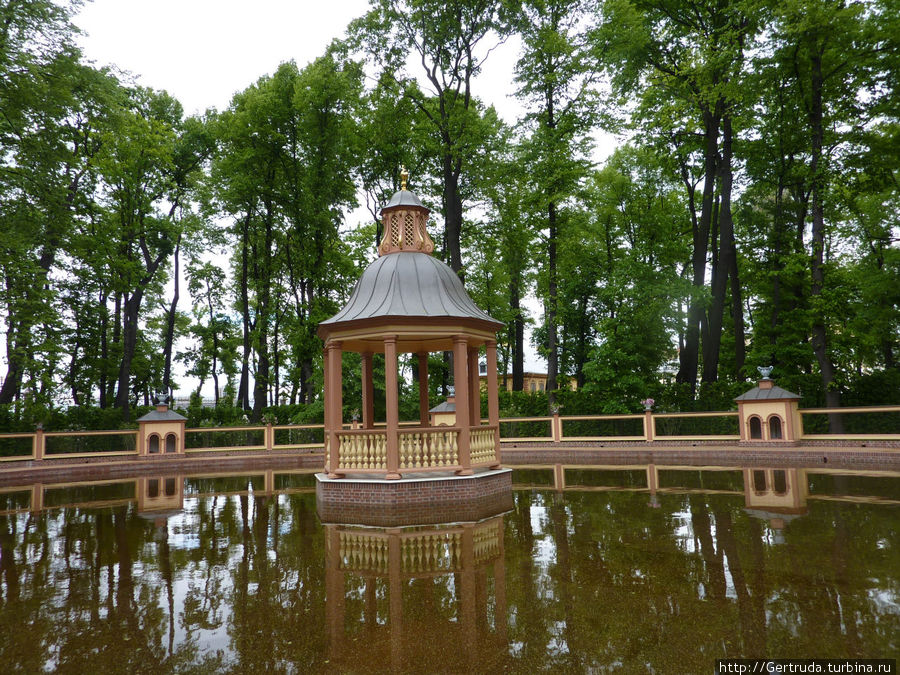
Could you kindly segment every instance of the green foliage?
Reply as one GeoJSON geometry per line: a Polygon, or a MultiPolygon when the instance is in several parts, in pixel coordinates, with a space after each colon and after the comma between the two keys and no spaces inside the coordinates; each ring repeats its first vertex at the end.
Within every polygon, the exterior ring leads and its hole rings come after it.
{"type": "MultiPolygon", "coordinates": [[[[248,420],[304,423],[322,420],[321,346],[316,326],[343,305],[379,239],[378,209],[397,188],[400,166],[412,168],[412,185],[434,210],[437,250],[460,272],[474,301],[507,326],[497,337],[501,371],[522,372],[526,325],[550,372],[575,377],[580,391],[501,395],[503,415],[545,415],[553,396],[566,414],[634,413],[648,395],[665,411],[726,410],[756,376],[756,366],[775,365],[778,384],[799,394],[806,408],[837,400],[862,405],[895,402],[900,344],[900,180],[900,68],[897,0],[714,3],[706,0],[530,0],[523,2],[379,0],[318,58],[307,64],[282,63],[237,94],[225,110],[185,119],[178,100],[83,62],[70,20],[78,2],[0,2],[0,329],[4,333],[0,409],[1,430],[124,428],[168,384],[171,357],[197,385],[186,413],[192,426],[228,426],[248,420]],[[492,51],[504,41],[521,46],[513,74],[524,113],[512,128],[478,97],[478,75],[492,51]],[[604,163],[594,165],[593,141],[602,129],[632,134],[604,163]],[[172,289],[183,272],[191,302],[188,313],[173,304],[172,289]],[[345,221],[362,193],[370,214],[359,224],[345,221]],[[200,396],[212,384],[218,406],[204,409],[200,396]]],[[[344,355],[344,418],[349,421],[361,398],[358,355],[344,355]]],[[[440,402],[451,379],[441,355],[430,356],[430,405],[440,402]]],[[[400,416],[418,418],[418,384],[401,377],[400,416]]],[[[377,389],[375,418],[383,419],[383,391],[377,389]]],[[[375,383],[383,382],[383,361],[377,358],[375,383]]]]}

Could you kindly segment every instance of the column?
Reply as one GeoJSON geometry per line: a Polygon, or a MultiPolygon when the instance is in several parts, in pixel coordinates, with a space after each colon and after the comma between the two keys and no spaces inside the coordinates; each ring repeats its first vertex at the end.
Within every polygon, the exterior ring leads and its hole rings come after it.
{"type": "Polygon", "coordinates": [[[469,385],[470,426],[479,426],[481,418],[480,409],[480,385],[478,367],[478,349],[470,346],[467,350],[467,354],[469,385]]]}
{"type": "Polygon", "coordinates": [[[496,341],[487,341],[486,346],[487,376],[488,413],[489,423],[495,430],[495,439],[494,443],[496,460],[496,464],[491,467],[499,467],[500,463],[500,440],[499,417],[498,382],[496,341]]]}
{"type": "Polygon", "coordinates": [[[326,431],[329,435],[329,477],[337,477],[339,465],[339,439],[338,434],[342,429],[342,342],[334,341],[326,344],[326,372],[325,377],[326,431]]]}
{"type": "Polygon", "coordinates": [[[428,381],[428,352],[421,352],[417,354],[418,360],[419,405],[420,407],[420,426],[425,427],[429,426],[429,414],[428,381]]]}
{"type": "Polygon", "coordinates": [[[467,343],[465,336],[458,335],[453,337],[454,371],[454,382],[456,405],[456,426],[460,429],[458,439],[458,448],[460,469],[456,472],[460,475],[472,475],[470,455],[470,416],[468,374],[467,343]]]}
{"type": "Polygon", "coordinates": [[[398,369],[396,336],[388,336],[384,338],[385,360],[385,386],[386,408],[386,436],[387,472],[386,479],[401,479],[399,472],[399,445],[398,441],[399,417],[398,369]]]}
{"type": "Polygon", "coordinates": [[[362,426],[365,430],[374,428],[374,397],[373,374],[373,355],[370,351],[361,353],[362,365],[361,372],[362,384],[362,426]]]}
{"type": "MultiPolygon", "coordinates": [[[[323,417],[324,427],[325,469],[329,477],[337,477],[332,470],[337,466],[332,464],[332,457],[331,453],[332,441],[331,435],[332,423],[332,403],[329,393],[326,388],[323,392],[324,413],[323,417]]],[[[329,346],[326,342],[323,352],[323,385],[327,386],[330,378],[331,364],[331,351],[329,346]]],[[[146,435],[142,427],[140,437],[142,438],[146,435]]],[[[146,453],[148,449],[144,448],[142,452],[146,453]]]]}

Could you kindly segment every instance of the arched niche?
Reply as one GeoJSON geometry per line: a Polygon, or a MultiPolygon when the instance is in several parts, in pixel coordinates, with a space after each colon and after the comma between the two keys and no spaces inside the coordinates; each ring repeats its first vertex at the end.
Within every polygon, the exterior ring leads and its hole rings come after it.
{"type": "Polygon", "coordinates": [[[748,421],[750,433],[750,440],[762,440],[763,436],[762,431],[762,421],[760,417],[754,415],[750,417],[748,421]]]}
{"type": "Polygon", "coordinates": [[[783,436],[783,426],[781,416],[774,414],[768,418],[767,424],[768,422],[769,440],[782,440],[783,436]]]}

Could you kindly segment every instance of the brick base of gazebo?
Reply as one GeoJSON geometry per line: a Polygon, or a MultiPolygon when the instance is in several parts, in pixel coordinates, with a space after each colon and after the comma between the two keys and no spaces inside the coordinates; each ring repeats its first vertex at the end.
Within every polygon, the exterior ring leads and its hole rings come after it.
{"type": "Polygon", "coordinates": [[[512,473],[510,469],[486,469],[467,475],[428,473],[423,475],[407,474],[399,481],[365,475],[348,474],[341,479],[331,479],[324,473],[317,474],[317,499],[320,516],[324,520],[338,522],[354,522],[361,517],[370,517],[374,511],[385,515],[402,515],[417,522],[437,512],[446,511],[450,514],[458,514],[461,509],[477,509],[484,504],[491,504],[498,499],[511,499],[512,473]]]}

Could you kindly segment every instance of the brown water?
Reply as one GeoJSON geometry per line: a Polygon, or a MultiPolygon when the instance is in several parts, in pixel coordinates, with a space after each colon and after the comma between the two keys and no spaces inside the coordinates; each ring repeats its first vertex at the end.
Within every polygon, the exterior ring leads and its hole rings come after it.
{"type": "Polygon", "coordinates": [[[478,522],[387,529],[320,523],[310,476],[145,479],[79,486],[4,488],[0,504],[0,672],[138,673],[191,672],[606,672],[708,673],[722,657],[895,657],[900,650],[900,478],[895,474],[839,475],[794,469],[775,471],[629,468],[568,469],[565,490],[554,490],[551,470],[516,471],[512,510],[478,522]]]}

